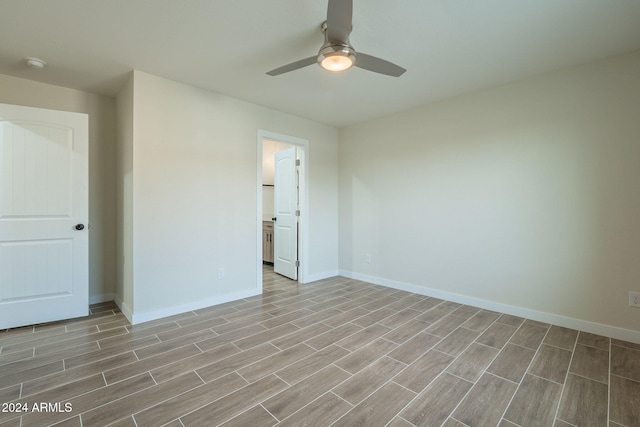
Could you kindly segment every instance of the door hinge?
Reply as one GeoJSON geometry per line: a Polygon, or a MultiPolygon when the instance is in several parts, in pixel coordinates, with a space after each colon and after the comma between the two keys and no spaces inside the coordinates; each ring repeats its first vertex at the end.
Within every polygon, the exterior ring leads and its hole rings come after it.
{"type": "Polygon", "coordinates": [[[296,166],[300,166],[301,162],[300,164],[300,159],[296,159],[296,166]]]}
{"type": "Polygon", "coordinates": [[[300,261],[298,260],[295,261],[295,266],[298,267],[300,267],[300,261]]]}
{"type": "Polygon", "coordinates": [[[299,217],[300,215],[300,210],[296,210],[295,215],[295,216],[299,217]]]}

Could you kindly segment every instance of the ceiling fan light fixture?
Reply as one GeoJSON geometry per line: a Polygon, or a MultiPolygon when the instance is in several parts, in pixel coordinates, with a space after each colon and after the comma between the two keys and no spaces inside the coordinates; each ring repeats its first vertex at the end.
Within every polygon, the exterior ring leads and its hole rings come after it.
{"type": "Polygon", "coordinates": [[[340,45],[330,45],[322,48],[319,53],[317,61],[320,67],[327,71],[338,72],[344,71],[355,65],[356,59],[356,53],[350,46],[340,45]]]}
{"type": "Polygon", "coordinates": [[[316,62],[322,69],[332,72],[341,72],[349,69],[354,66],[376,73],[396,77],[401,76],[406,70],[399,66],[383,59],[364,53],[357,54],[349,42],[349,37],[353,28],[352,24],[353,0],[328,0],[327,20],[322,23],[320,28],[324,36],[324,42],[317,55],[308,57],[277,68],[267,72],[268,76],[276,76],[309,66],[316,62]]]}

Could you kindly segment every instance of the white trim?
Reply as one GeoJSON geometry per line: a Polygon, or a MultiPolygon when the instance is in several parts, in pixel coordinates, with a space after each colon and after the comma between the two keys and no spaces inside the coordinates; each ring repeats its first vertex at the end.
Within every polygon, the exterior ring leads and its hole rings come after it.
{"type": "Polygon", "coordinates": [[[417,285],[371,276],[344,270],[339,270],[340,276],[363,281],[379,285],[427,296],[446,300],[512,315],[560,326],[640,344],[640,331],[636,331],[559,315],[491,301],[448,292],[417,285]]]}
{"type": "MultiPolygon", "coordinates": [[[[262,294],[261,290],[251,290],[227,295],[219,297],[210,298],[176,306],[168,307],[163,309],[151,311],[139,314],[132,314],[129,310],[125,311],[122,307],[121,310],[129,320],[132,325],[150,321],[207,307],[213,306],[232,301],[236,301],[242,299],[262,294]]],[[[116,302],[120,308],[121,303],[116,302]]]]}
{"type": "Polygon", "coordinates": [[[116,304],[120,310],[129,321],[129,322],[133,324],[132,319],[132,314],[131,310],[127,305],[123,303],[119,296],[115,294],[113,299],[116,304]]]}
{"type": "Polygon", "coordinates": [[[257,252],[257,273],[256,281],[258,289],[262,292],[262,207],[262,164],[263,140],[268,140],[287,144],[300,147],[302,152],[300,160],[301,179],[299,183],[300,198],[299,237],[299,253],[300,267],[298,273],[298,282],[302,284],[309,282],[308,256],[309,233],[308,224],[309,202],[309,174],[307,165],[309,164],[309,141],[305,139],[258,129],[257,138],[257,211],[256,215],[257,223],[257,236],[256,240],[257,252]]]}
{"type": "Polygon", "coordinates": [[[319,273],[311,274],[306,277],[306,281],[302,284],[306,284],[321,280],[322,280],[338,276],[340,272],[336,271],[330,271],[319,273]]]}
{"type": "Polygon", "coordinates": [[[109,293],[105,294],[91,295],[89,299],[89,304],[95,304],[104,302],[113,301],[115,300],[115,295],[112,293],[109,293]]]}

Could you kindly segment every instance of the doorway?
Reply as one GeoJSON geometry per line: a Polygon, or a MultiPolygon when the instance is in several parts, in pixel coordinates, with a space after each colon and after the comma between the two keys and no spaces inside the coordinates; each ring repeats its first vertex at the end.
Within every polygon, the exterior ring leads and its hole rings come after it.
{"type": "Polygon", "coordinates": [[[257,279],[258,287],[263,290],[263,264],[266,255],[267,264],[271,261],[277,265],[276,271],[295,280],[299,283],[305,283],[305,279],[308,275],[308,175],[306,166],[308,162],[308,141],[299,138],[267,131],[259,130],[257,144],[258,159],[257,166],[257,183],[258,187],[257,214],[257,279]],[[285,157],[289,160],[279,161],[283,165],[294,166],[293,172],[280,173],[280,195],[278,199],[287,201],[288,210],[280,208],[280,214],[276,214],[276,184],[275,177],[276,153],[280,153],[279,158],[285,157]],[[289,182],[295,175],[296,182],[294,190],[282,191],[282,180],[289,182]],[[295,232],[297,236],[293,241],[291,232],[295,232]],[[295,195],[295,204],[289,203],[295,195]],[[287,210],[294,215],[285,215],[287,210]]]}

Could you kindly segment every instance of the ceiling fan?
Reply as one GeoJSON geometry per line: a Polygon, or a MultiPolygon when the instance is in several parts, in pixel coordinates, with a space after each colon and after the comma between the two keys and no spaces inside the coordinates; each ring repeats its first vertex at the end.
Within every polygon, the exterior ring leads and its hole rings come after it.
{"type": "Polygon", "coordinates": [[[329,0],[328,4],[327,19],[321,26],[324,37],[324,42],[317,55],[300,60],[269,71],[266,75],[275,76],[302,68],[316,63],[325,70],[337,72],[346,70],[354,66],[378,73],[396,77],[401,76],[406,70],[400,66],[374,56],[355,51],[349,41],[349,36],[352,30],[352,20],[353,0],[329,0]]]}

